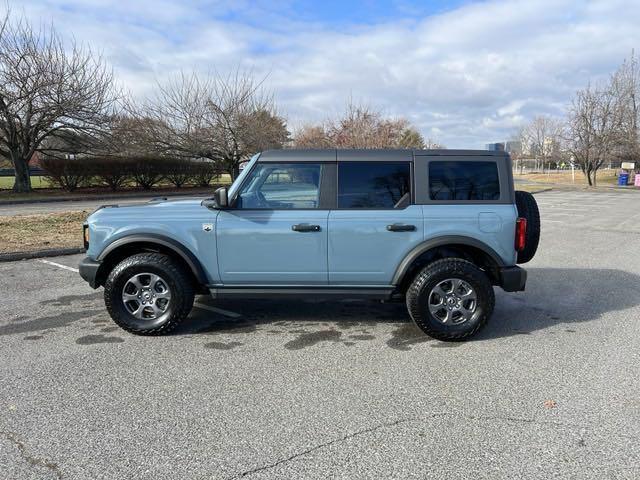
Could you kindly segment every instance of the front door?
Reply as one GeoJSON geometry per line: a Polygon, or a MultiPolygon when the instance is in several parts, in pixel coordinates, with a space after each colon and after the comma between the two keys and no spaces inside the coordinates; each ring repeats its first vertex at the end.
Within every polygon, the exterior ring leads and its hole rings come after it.
{"type": "Polygon", "coordinates": [[[321,208],[321,184],[325,167],[322,163],[300,162],[274,163],[258,162],[242,184],[231,208],[221,211],[217,217],[216,228],[219,272],[222,283],[226,285],[326,285],[328,281],[327,263],[328,227],[329,210],[321,208]]]}

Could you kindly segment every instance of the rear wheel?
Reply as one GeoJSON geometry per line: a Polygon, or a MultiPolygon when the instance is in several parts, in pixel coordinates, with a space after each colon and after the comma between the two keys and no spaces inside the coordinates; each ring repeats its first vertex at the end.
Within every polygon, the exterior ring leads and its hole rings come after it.
{"type": "Polygon", "coordinates": [[[516,205],[519,217],[525,218],[527,223],[525,243],[525,247],[522,251],[518,252],[517,259],[517,263],[527,263],[534,257],[538,247],[540,235],[540,216],[538,206],[534,197],[531,193],[522,191],[516,191],[515,194],[516,205]]]}
{"type": "Polygon", "coordinates": [[[194,290],[191,278],[178,263],[166,255],[154,253],[140,253],[124,259],[110,273],[105,284],[104,294],[105,304],[112,319],[122,328],[133,333],[143,335],[154,335],[166,333],[174,329],[189,313],[193,305],[194,297],[194,290]]]}
{"type": "Polygon", "coordinates": [[[419,328],[429,336],[442,340],[461,340],[474,334],[485,325],[493,311],[495,300],[492,284],[485,273],[469,261],[457,258],[448,258],[432,262],[415,277],[406,294],[406,304],[411,317],[419,328]]]}

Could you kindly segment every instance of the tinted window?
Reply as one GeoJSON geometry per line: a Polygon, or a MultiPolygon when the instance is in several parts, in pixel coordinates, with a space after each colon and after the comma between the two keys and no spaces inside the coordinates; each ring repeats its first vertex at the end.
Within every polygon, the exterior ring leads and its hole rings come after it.
{"type": "Polygon", "coordinates": [[[245,182],[238,196],[236,207],[247,209],[279,209],[318,208],[320,187],[321,165],[308,163],[275,164],[267,163],[258,163],[245,182]]]}
{"type": "Polygon", "coordinates": [[[410,203],[410,166],[408,162],[343,162],[338,164],[338,208],[391,208],[403,206],[410,203]]]}
{"type": "Polygon", "coordinates": [[[429,163],[429,179],[430,199],[435,200],[500,200],[500,191],[497,166],[495,162],[486,162],[434,161],[429,163]]]}

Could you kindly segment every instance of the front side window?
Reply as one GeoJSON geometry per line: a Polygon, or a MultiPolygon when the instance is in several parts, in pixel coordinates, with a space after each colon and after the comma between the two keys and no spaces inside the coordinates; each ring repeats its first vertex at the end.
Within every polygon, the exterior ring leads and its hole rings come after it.
{"type": "Polygon", "coordinates": [[[245,209],[296,209],[319,208],[320,185],[321,173],[322,168],[321,164],[302,163],[277,164],[273,163],[258,163],[244,183],[238,195],[235,207],[245,209]]]}
{"type": "Polygon", "coordinates": [[[374,208],[387,209],[404,207],[410,203],[410,162],[341,162],[338,166],[338,208],[374,208]]]}
{"type": "Polygon", "coordinates": [[[462,200],[467,201],[488,201],[500,199],[500,189],[497,165],[495,162],[469,161],[431,161],[429,165],[429,188],[431,200],[450,201],[462,200]]]}

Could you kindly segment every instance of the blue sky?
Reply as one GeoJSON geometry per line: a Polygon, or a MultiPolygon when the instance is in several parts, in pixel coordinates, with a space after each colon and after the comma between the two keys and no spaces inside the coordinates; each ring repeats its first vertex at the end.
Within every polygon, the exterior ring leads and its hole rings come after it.
{"type": "Polygon", "coordinates": [[[9,0],[13,13],[23,13],[34,22],[53,23],[62,35],[87,44],[104,55],[125,87],[138,98],[152,94],[157,83],[185,71],[228,73],[238,68],[250,70],[274,92],[280,112],[288,117],[292,129],[307,123],[321,121],[341,111],[349,99],[374,106],[390,116],[405,116],[426,136],[453,148],[479,148],[487,142],[505,140],[535,115],[562,116],[574,92],[588,83],[603,80],[634,49],[640,48],[640,0],[549,0],[419,1],[353,2],[298,0],[251,1],[155,0],[9,0]]]}
{"type": "MultiPolygon", "coordinates": [[[[397,20],[404,21],[410,18],[418,18],[451,10],[470,1],[455,0],[447,1],[440,0],[424,1],[348,1],[330,0],[320,1],[306,0],[304,1],[263,1],[253,2],[259,10],[277,13],[302,22],[315,22],[338,28],[346,26],[369,25],[397,20]]],[[[242,21],[247,19],[245,6],[238,2],[236,6],[232,4],[226,18],[242,21]]]]}

